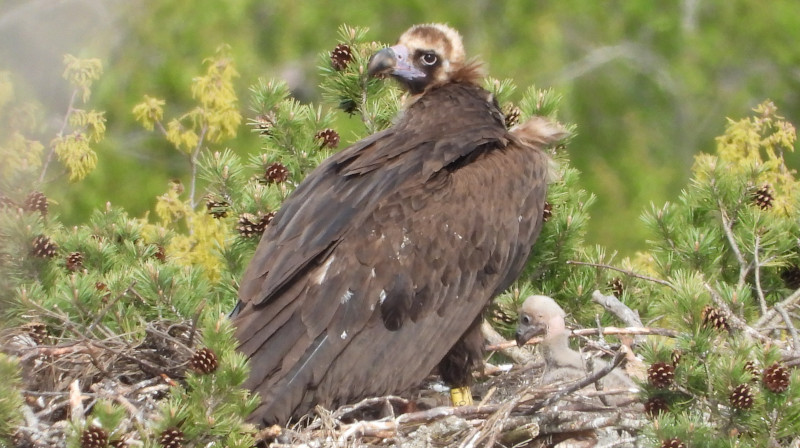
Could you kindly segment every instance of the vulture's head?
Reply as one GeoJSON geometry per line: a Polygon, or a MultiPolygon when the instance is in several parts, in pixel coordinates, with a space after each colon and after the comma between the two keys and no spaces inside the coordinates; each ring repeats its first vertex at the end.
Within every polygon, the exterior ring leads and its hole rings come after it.
{"type": "Polygon", "coordinates": [[[413,26],[400,37],[396,45],[381,50],[372,56],[368,65],[368,75],[373,76],[391,76],[412,94],[418,94],[431,87],[454,81],[466,81],[468,77],[478,75],[478,64],[466,61],[464,49],[461,37],[457,31],[443,24],[427,24],[413,26]]]}
{"type": "Polygon", "coordinates": [[[566,314],[563,310],[552,298],[545,296],[534,295],[527,298],[522,305],[519,314],[519,319],[515,337],[518,346],[522,346],[531,338],[538,335],[559,332],[563,332],[565,329],[564,319],[566,314]]]}

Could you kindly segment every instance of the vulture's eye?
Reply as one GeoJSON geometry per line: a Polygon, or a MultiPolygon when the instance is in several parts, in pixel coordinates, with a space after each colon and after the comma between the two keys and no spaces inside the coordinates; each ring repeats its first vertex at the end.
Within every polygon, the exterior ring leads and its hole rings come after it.
{"type": "Polygon", "coordinates": [[[432,53],[425,53],[420,59],[423,64],[430,66],[435,65],[438,59],[436,55],[432,53]]]}
{"type": "Polygon", "coordinates": [[[522,315],[520,319],[521,323],[526,325],[530,323],[530,319],[529,316],[526,315],[522,315]]]}

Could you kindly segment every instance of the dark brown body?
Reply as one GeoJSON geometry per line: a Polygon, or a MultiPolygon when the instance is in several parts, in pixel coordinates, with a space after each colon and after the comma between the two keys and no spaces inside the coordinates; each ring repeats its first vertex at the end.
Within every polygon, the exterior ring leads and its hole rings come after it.
{"type": "Polygon", "coordinates": [[[510,134],[496,105],[486,91],[470,83],[450,83],[427,91],[411,104],[395,126],[359,142],[323,162],[291,195],[266,231],[243,280],[235,323],[241,351],[251,358],[252,373],[247,384],[264,398],[254,417],[265,424],[284,423],[313,409],[313,405],[337,406],[370,396],[398,393],[416,385],[439,363],[443,379],[457,385],[468,381],[471,367],[480,361],[481,340],[479,326],[482,310],[493,297],[509,286],[520,273],[539,232],[546,187],[547,160],[542,151],[510,134]]]}

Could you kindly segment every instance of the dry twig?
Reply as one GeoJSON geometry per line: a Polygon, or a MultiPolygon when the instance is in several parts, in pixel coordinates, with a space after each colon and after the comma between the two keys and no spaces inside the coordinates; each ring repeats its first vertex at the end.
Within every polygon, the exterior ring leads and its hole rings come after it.
{"type": "MultiPolygon", "coordinates": [[[[660,328],[640,327],[627,328],[611,327],[605,327],[601,329],[593,328],[571,330],[570,337],[587,336],[597,335],[601,334],[606,335],[653,335],[669,337],[675,338],[679,335],[678,331],[660,328]]],[[[503,350],[509,347],[513,347],[517,344],[512,341],[506,341],[500,343],[491,345],[486,347],[487,350],[503,350]]],[[[542,337],[535,337],[527,341],[525,345],[532,344],[537,344],[542,341],[542,337]]]]}

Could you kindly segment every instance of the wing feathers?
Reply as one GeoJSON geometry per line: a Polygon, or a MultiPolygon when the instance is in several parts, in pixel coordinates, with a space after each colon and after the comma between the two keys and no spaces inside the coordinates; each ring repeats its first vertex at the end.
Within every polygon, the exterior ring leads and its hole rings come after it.
{"type": "Polygon", "coordinates": [[[315,404],[334,405],[366,396],[398,392],[418,382],[459,341],[490,299],[519,275],[539,229],[546,185],[546,157],[537,147],[554,133],[537,138],[537,125],[524,128],[519,137],[508,133],[495,110],[486,103],[486,92],[474,86],[455,84],[432,90],[415,102],[395,127],[367,138],[323,162],[292,194],[265,233],[240,287],[241,312],[235,320],[242,352],[251,357],[252,373],[248,383],[265,398],[255,415],[267,423],[281,422],[307,411],[315,404]]]}

